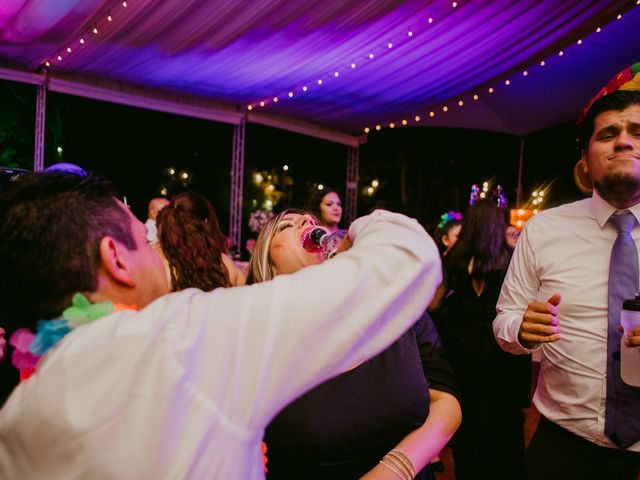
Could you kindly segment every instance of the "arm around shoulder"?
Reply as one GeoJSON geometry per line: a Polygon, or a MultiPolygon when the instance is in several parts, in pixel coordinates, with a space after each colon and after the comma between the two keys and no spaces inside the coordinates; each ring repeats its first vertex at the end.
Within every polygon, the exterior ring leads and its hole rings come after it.
{"type": "Polygon", "coordinates": [[[226,289],[218,293],[216,305],[206,305],[211,297],[206,297],[202,307],[222,317],[211,323],[211,328],[217,331],[216,350],[211,352],[215,363],[235,359],[232,364],[243,371],[228,378],[238,380],[236,387],[224,390],[230,395],[242,395],[242,401],[255,405],[248,417],[239,421],[261,427],[282,407],[307,390],[353,365],[379,353],[407,330],[423,312],[441,280],[441,269],[439,255],[434,243],[417,221],[402,215],[384,211],[377,211],[354,222],[348,231],[353,247],[321,265],[311,266],[289,275],[281,275],[271,281],[236,289],[226,289]]]}

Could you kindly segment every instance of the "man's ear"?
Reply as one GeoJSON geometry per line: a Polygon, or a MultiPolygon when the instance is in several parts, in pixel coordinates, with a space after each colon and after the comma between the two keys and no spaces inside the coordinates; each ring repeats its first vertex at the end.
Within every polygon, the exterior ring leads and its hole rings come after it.
{"type": "Polygon", "coordinates": [[[116,282],[131,287],[135,287],[136,283],[127,260],[128,256],[124,255],[125,248],[117,243],[112,237],[107,236],[102,238],[99,245],[100,263],[105,272],[116,282]]]}
{"type": "Polygon", "coordinates": [[[581,157],[579,161],[582,165],[581,164],[584,173],[587,174],[589,173],[589,169],[588,164],[586,158],[586,153],[585,149],[582,149],[581,152],[581,157]]]}

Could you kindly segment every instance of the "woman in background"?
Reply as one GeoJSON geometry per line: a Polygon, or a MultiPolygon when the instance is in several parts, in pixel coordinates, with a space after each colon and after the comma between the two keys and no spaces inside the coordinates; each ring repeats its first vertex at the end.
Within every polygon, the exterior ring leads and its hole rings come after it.
{"type": "MultiPolygon", "coordinates": [[[[460,412],[450,368],[441,355],[440,342],[430,317],[425,312],[424,316],[389,348],[367,362],[352,366],[337,377],[322,384],[293,402],[281,412],[266,429],[268,480],[297,478],[312,479],[383,479],[396,480],[406,478],[431,479],[432,475],[427,466],[430,461],[446,444],[460,422],[460,412]],[[406,462],[407,469],[401,472],[399,463],[406,462]]],[[[307,252],[302,246],[304,237],[316,224],[313,216],[285,211],[270,221],[258,237],[250,263],[247,284],[261,282],[323,262],[323,254],[307,252]]],[[[317,295],[339,295],[340,292],[324,291],[317,295]]],[[[346,329],[350,318],[344,318],[346,329]]],[[[341,261],[339,256],[329,261],[341,261]]]]}
{"type": "Polygon", "coordinates": [[[193,287],[208,291],[220,287],[224,287],[244,285],[245,276],[225,252],[225,237],[220,230],[218,220],[212,205],[204,196],[195,192],[184,192],[174,196],[168,205],[159,212],[157,219],[159,245],[169,267],[173,291],[193,287]]]}
{"type": "Polygon", "coordinates": [[[440,221],[434,234],[434,238],[439,249],[441,256],[444,257],[453,247],[458,239],[459,233],[461,229],[462,221],[462,216],[460,213],[453,211],[448,211],[440,217],[440,221]]]}
{"type": "Polygon", "coordinates": [[[444,258],[444,281],[437,296],[440,300],[431,309],[449,359],[461,390],[462,423],[452,442],[457,480],[485,477],[514,480],[524,478],[524,419],[523,408],[529,405],[531,365],[529,355],[517,356],[504,352],[493,339],[492,322],[496,315],[495,307],[503,280],[509,264],[511,252],[505,241],[505,222],[502,210],[491,200],[479,200],[466,211],[457,243],[444,258]]]}
{"type": "Polygon", "coordinates": [[[506,228],[506,242],[511,251],[515,250],[516,245],[519,238],[520,231],[516,226],[512,224],[508,224],[506,228]]]}
{"type": "Polygon", "coordinates": [[[310,211],[330,233],[332,233],[343,228],[341,225],[343,212],[341,199],[336,189],[329,187],[325,187],[321,190],[316,189],[313,193],[310,198],[308,207],[310,211]]]}

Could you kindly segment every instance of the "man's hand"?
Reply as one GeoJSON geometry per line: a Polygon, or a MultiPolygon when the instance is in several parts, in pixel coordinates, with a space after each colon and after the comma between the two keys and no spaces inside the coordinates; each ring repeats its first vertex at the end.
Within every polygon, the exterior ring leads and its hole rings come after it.
{"type": "Polygon", "coordinates": [[[353,245],[351,240],[348,235],[345,235],[335,252],[335,254],[337,254],[350,249],[353,245]]]}
{"type": "MultiPolygon", "coordinates": [[[[532,348],[540,343],[545,343],[554,342],[560,339],[560,329],[558,320],[556,316],[558,311],[557,307],[561,301],[561,295],[556,293],[546,301],[548,302],[533,302],[529,304],[527,309],[523,316],[523,320],[519,329],[518,338],[520,344],[526,348],[532,348]]],[[[640,346],[640,335],[638,341],[640,346]]]]}
{"type": "Polygon", "coordinates": [[[623,328],[619,325],[618,330],[619,332],[624,334],[624,345],[627,347],[636,347],[640,346],[640,327],[635,328],[630,331],[625,333],[623,328]]]}

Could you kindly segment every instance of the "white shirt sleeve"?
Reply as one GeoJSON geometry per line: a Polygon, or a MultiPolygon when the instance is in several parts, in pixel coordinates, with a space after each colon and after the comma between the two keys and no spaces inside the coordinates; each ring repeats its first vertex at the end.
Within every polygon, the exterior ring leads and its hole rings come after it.
{"type": "Polygon", "coordinates": [[[442,278],[438,251],[434,243],[417,221],[386,211],[377,211],[354,222],[349,231],[354,247],[322,265],[311,266],[290,275],[282,275],[271,281],[250,286],[216,290],[210,294],[188,289],[187,312],[186,322],[172,322],[175,328],[172,341],[175,346],[177,358],[190,382],[237,426],[254,429],[263,428],[277,412],[296,397],[325,380],[380,352],[407,330],[424,311],[442,278]]]}
{"type": "Polygon", "coordinates": [[[502,349],[510,353],[519,354],[530,353],[540,348],[540,344],[533,349],[527,349],[518,342],[518,333],[523,320],[523,316],[529,304],[537,299],[540,282],[536,273],[535,262],[535,251],[531,243],[531,232],[535,227],[533,218],[526,226],[519,238],[506,276],[502,286],[496,308],[497,316],[493,323],[494,336],[502,349]]]}

